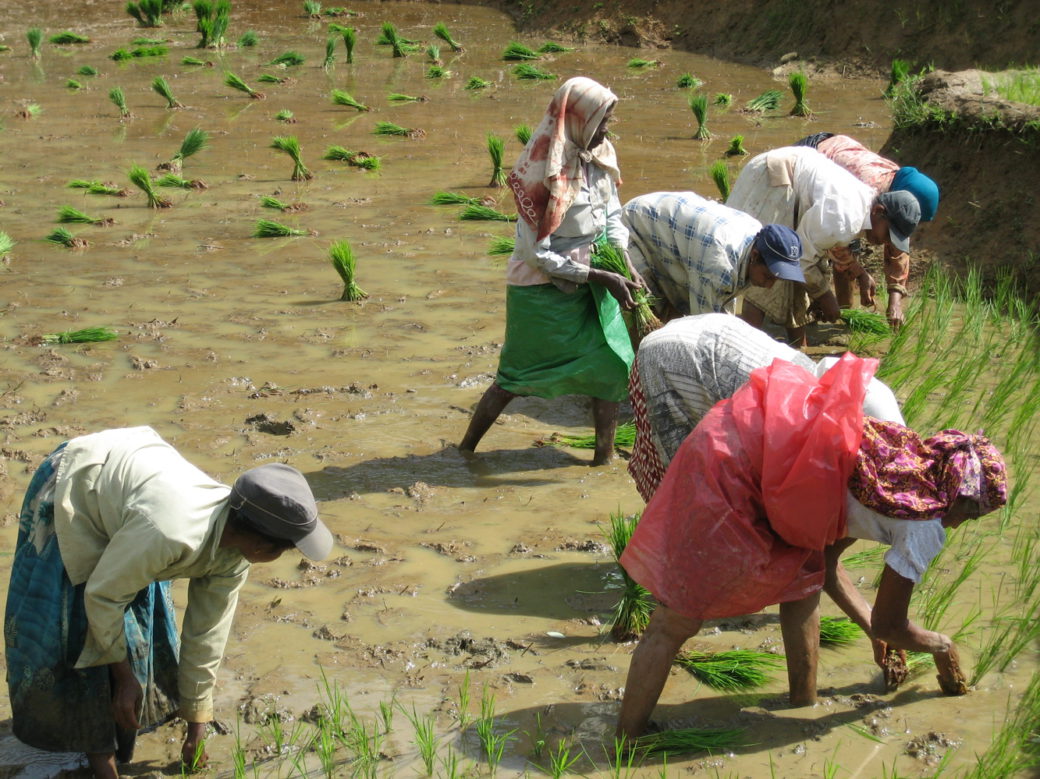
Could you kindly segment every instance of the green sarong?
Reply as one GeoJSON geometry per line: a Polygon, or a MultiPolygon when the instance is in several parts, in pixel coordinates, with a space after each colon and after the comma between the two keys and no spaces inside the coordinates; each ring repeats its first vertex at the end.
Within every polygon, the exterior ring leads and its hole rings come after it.
{"type": "Polygon", "coordinates": [[[507,286],[506,334],[496,381],[504,389],[518,395],[551,398],[572,393],[620,403],[627,397],[628,376],[634,357],[630,339],[618,303],[602,286],[594,284],[581,285],[575,293],[564,293],[551,284],[529,286],[507,286]]]}

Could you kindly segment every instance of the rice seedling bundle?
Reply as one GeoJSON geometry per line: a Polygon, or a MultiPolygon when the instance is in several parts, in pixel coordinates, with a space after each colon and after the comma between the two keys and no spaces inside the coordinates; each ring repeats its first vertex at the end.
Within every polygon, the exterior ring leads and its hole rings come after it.
{"type": "Polygon", "coordinates": [[[274,66],[292,67],[301,65],[305,62],[305,58],[297,52],[293,51],[287,51],[270,61],[268,64],[274,66]]]}
{"type": "Polygon", "coordinates": [[[349,243],[345,241],[333,243],[330,249],[330,260],[345,285],[340,300],[351,302],[361,300],[369,296],[356,284],[356,258],[349,243]]]}
{"type": "Polygon", "coordinates": [[[64,228],[58,228],[44,238],[49,242],[54,243],[69,248],[86,248],[89,244],[87,240],[74,236],[71,232],[64,228]]]}
{"type": "Polygon", "coordinates": [[[526,146],[530,139],[533,133],[532,129],[529,125],[521,124],[514,128],[514,132],[517,139],[522,145],[526,146]]]}
{"type": "Polygon", "coordinates": [[[68,79],[66,82],[66,88],[73,90],[78,90],[82,88],[82,84],[74,79],[68,79]]]}
{"type": "Polygon", "coordinates": [[[886,97],[892,97],[897,85],[906,80],[909,75],[910,65],[908,61],[900,59],[893,59],[890,68],[890,81],[884,92],[886,97]]]}
{"type": "Polygon", "coordinates": [[[317,0],[304,0],[304,14],[312,18],[320,18],[322,10],[322,4],[317,0]]]}
{"type": "Polygon", "coordinates": [[[394,123],[385,121],[380,121],[376,123],[373,133],[379,135],[405,137],[420,137],[425,134],[424,131],[405,128],[394,123]]]}
{"type": "Polygon", "coordinates": [[[514,67],[513,72],[516,77],[520,79],[531,80],[552,80],[558,77],[554,74],[542,71],[535,66],[528,63],[520,63],[514,67]]]}
{"type": "Polygon", "coordinates": [[[187,180],[173,173],[167,173],[162,176],[156,182],[158,186],[184,189],[201,190],[208,189],[208,185],[202,179],[187,180]]]}
{"type": "Polygon", "coordinates": [[[152,85],[153,90],[167,101],[167,108],[172,109],[179,108],[183,108],[183,104],[176,100],[168,83],[163,77],[159,76],[153,80],[152,85]]]}
{"type": "Polygon", "coordinates": [[[661,62],[657,60],[646,60],[639,58],[632,58],[627,62],[627,67],[633,69],[640,69],[660,67],[661,62]]]}
{"type": "Polygon", "coordinates": [[[81,34],[70,31],[67,31],[54,35],[49,39],[52,44],[61,45],[85,44],[90,42],[90,38],[81,34]]]}
{"type": "Polygon", "coordinates": [[[288,109],[284,109],[275,114],[275,119],[284,123],[293,124],[297,122],[293,112],[288,109]]]}
{"type": "Polygon", "coordinates": [[[880,546],[876,546],[843,557],[841,563],[847,568],[872,567],[881,564],[887,547],[880,546]]]}
{"type": "Polygon", "coordinates": [[[381,157],[370,155],[365,152],[359,152],[347,161],[349,165],[370,171],[378,171],[381,167],[381,157]]]}
{"type": "Polygon", "coordinates": [[[38,116],[42,111],[41,105],[29,102],[16,112],[16,116],[25,119],[32,119],[38,116]]]}
{"type": "Polygon", "coordinates": [[[708,97],[704,94],[698,93],[690,96],[688,102],[691,110],[698,124],[697,130],[693,137],[698,140],[709,140],[712,136],[706,125],[708,106],[708,97]]]}
{"type": "Polygon", "coordinates": [[[118,333],[111,328],[103,327],[96,327],[64,332],[44,334],[41,339],[44,344],[58,344],[81,343],[110,341],[118,338],[118,333]]]}
{"type": "Polygon", "coordinates": [[[148,201],[148,206],[155,209],[162,208],[166,208],[172,206],[172,202],[159,196],[153,187],[152,182],[146,169],[138,165],[134,165],[130,168],[128,176],[131,182],[146,194],[148,201]]]}
{"type": "Polygon", "coordinates": [[[257,77],[258,82],[265,83],[282,84],[291,81],[290,77],[286,76],[278,76],[273,74],[263,73],[257,77]]]}
{"type": "Polygon", "coordinates": [[[511,237],[500,236],[492,238],[487,253],[492,256],[508,256],[513,253],[515,246],[515,239],[511,237]]]}
{"type": "Polygon", "coordinates": [[[732,104],[733,100],[732,94],[726,93],[717,93],[713,101],[715,105],[723,109],[729,108],[732,104]]]}
{"type": "Polygon", "coordinates": [[[40,28],[29,28],[26,33],[26,38],[31,50],[31,58],[37,61],[40,57],[40,47],[43,37],[43,30],[40,28]]]}
{"type": "MultiPolygon", "coordinates": [[[[594,243],[592,259],[592,267],[613,272],[627,279],[633,280],[623,251],[608,241],[602,240],[594,243]]],[[[653,300],[642,287],[632,291],[632,296],[636,304],[634,315],[637,334],[641,338],[648,333],[660,328],[663,324],[654,313],[652,306],[653,300]]]]}
{"type": "Polygon", "coordinates": [[[432,65],[427,69],[426,78],[437,79],[447,78],[451,76],[452,72],[439,65],[432,65]]]}
{"type": "Polygon", "coordinates": [[[708,172],[718,188],[722,202],[725,203],[730,194],[731,188],[729,170],[724,161],[718,160],[711,165],[708,172]]]}
{"type": "Polygon", "coordinates": [[[773,680],[770,671],[784,664],[785,657],[768,653],[744,650],[733,650],[710,653],[696,652],[680,652],[673,662],[684,669],[704,684],[714,689],[727,692],[734,692],[755,689],[773,680]]]}
{"type": "Polygon", "coordinates": [[[224,77],[224,84],[229,87],[248,94],[250,98],[260,100],[265,99],[267,95],[253,89],[237,75],[227,70],[224,77]]]}
{"type": "Polygon", "coordinates": [[[612,612],[609,623],[611,634],[615,641],[626,641],[636,637],[642,633],[648,624],[654,608],[654,602],[649,592],[631,578],[620,563],[620,559],[634,531],[639,519],[639,515],[625,516],[619,511],[610,514],[610,527],[605,533],[623,582],[621,597],[612,612]]]}
{"type": "Polygon", "coordinates": [[[492,82],[488,81],[476,76],[472,76],[467,82],[464,87],[466,90],[470,90],[472,91],[486,88],[492,86],[492,82]]]}
{"type": "MultiPolygon", "coordinates": [[[[595,433],[577,435],[554,433],[546,439],[541,439],[537,444],[541,446],[552,446],[585,449],[595,449],[595,433]]],[[[615,433],[615,447],[632,448],[635,442],[636,430],[634,421],[618,424],[615,433]]],[[[503,239],[502,248],[506,248],[504,241],[509,241],[510,253],[512,252],[514,238],[503,239]]]]}
{"type": "Polygon", "coordinates": [[[131,59],[135,59],[164,56],[169,53],[168,47],[160,45],[147,47],[138,47],[128,51],[121,48],[116,50],[110,57],[113,61],[123,61],[131,59]]]}
{"type": "Polygon", "coordinates": [[[728,156],[744,156],[749,154],[743,145],[744,135],[735,135],[731,140],[728,148],[725,153],[728,156]]]}
{"type": "Polygon", "coordinates": [[[443,191],[439,191],[434,194],[430,202],[433,205],[459,205],[482,204],[482,198],[473,197],[458,193],[443,191]]]}
{"type": "Polygon", "coordinates": [[[196,16],[197,24],[196,28],[201,37],[197,47],[201,48],[218,47],[223,45],[223,40],[229,24],[231,7],[230,0],[218,0],[214,3],[210,0],[195,0],[193,6],[196,16]]]}
{"type": "Polygon", "coordinates": [[[77,75],[86,76],[98,76],[98,72],[97,69],[89,65],[84,65],[79,67],[76,71],[77,75]]]}
{"type": "Polygon", "coordinates": [[[487,149],[492,163],[493,171],[488,186],[499,188],[504,186],[506,182],[506,175],[503,170],[504,140],[492,133],[488,133],[486,137],[487,149]]]}
{"type": "Polygon", "coordinates": [[[332,68],[334,64],[336,39],[333,36],[326,39],[325,56],[323,61],[322,68],[326,72],[332,68]]]}
{"type": "Polygon", "coordinates": [[[270,208],[281,211],[287,211],[290,207],[290,205],[281,201],[274,197],[270,196],[261,196],[261,204],[263,207],[270,208]]]}
{"type": "Polygon", "coordinates": [[[301,151],[298,139],[294,136],[279,136],[272,139],[271,147],[284,152],[289,155],[294,164],[291,178],[295,181],[308,180],[313,178],[313,174],[305,167],[302,161],[301,151]]]}
{"type": "Polygon", "coordinates": [[[98,218],[92,217],[68,205],[59,208],[58,217],[58,222],[66,224],[88,224],[96,226],[109,226],[114,224],[114,220],[110,218],[98,218]]]}
{"type": "Polygon", "coordinates": [[[265,219],[260,219],[256,221],[253,237],[262,238],[290,237],[307,235],[307,231],[299,229],[292,228],[274,221],[265,219]]]}
{"type": "Polygon", "coordinates": [[[242,48],[248,48],[255,47],[259,42],[258,34],[252,30],[248,30],[240,36],[237,42],[237,45],[242,48]]]}
{"type": "Polygon", "coordinates": [[[398,93],[392,93],[388,95],[388,101],[397,103],[414,102],[426,102],[427,98],[424,96],[414,96],[398,93]]]}
{"type": "Polygon", "coordinates": [[[162,14],[171,9],[175,4],[166,0],[139,0],[139,2],[128,2],[125,8],[126,12],[136,20],[141,27],[149,28],[160,26],[162,22],[162,14]]]}
{"type": "Polygon", "coordinates": [[[678,755],[706,751],[710,753],[728,752],[743,742],[744,731],[740,729],[720,729],[716,730],[700,729],[681,729],[642,735],[632,742],[632,748],[643,755],[654,754],[678,755]]]}
{"type": "Polygon", "coordinates": [[[353,52],[356,45],[356,29],[344,27],[340,29],[340,31],[346,52],[346,61],[349,65],[353,63],[353,52]]]}
{"type": "Polygon", "coordinates": [[[440,48],[435,44],[430,44],[427,48],[426,52],[427,56],[431,63],[438,65],[443,64],[441,59],[440,48]]]}
{"type": "Polygon", "coordinates": [[[122,118],[128,118],[132,116],[127,106],[123,90],[119,87],[114,87],[109,91],[108,96],[111,101],[118,109],[122,118]]]}
{"type": "Polygon", "coordinates": [[[212,63],[190,56],[186,56],[181,59],[181,64],[187,66],[212,66],[212,63]]]}
{"type": "Polygon", "coordinates": [[[774,89],[770,89],[749,101],[746,105],[744,110],[748,112],[760,113],[778,108],[783,94],[778,90],[774,89]]]}
{"type": "Polygon", "coordinates": [[[565,53],[575,50],[571,47],[568,47],[553,41],[547,41],[536,51],[541,54],[548,53],[565,53]]]}
{"type": "Polygon", "coordinates": [[[129,191],[111,184],[106,184],[102,182],[89,180],[81,180],[77,179],[69,182],[67,186],[71,188],[86,190],[87,194],[106,195],[124,197],[128,195],[129,191]]]}
{"type": "Polygon", "coordinates": [[[459,52],[463,51],[463,47],[454,40],[447,27],[444,23],[437,23],[433,29],[434,35],[449,45],[453,52],[459,52]]]}
{"type": "Polygon", "coordinates": [[[351,107],[360,112],[370,111],[369,107],[356,100],[347,92],[334,88],[331,92],[331,99],[334,104],[351,107]]]}
{"type": "Polygon", "coordinates": [[[795,98],[795,104],[790,113],[793,116],[811,118],[814,114],[809,108],[806,102],[806,96],[808,85],[808,81],[807,77],[803,72],[799,71],[790,74],[788,82],[793,94],[795,98]]]}
{"type": "Polygon", "coordinates": [[[6,260],[7,256],[17,243],[5,232],[0,230],[0,260],[6,260]]]}
{"type": "Polygon", "coordinates": [[[851,331],[880,335],[887,335],[891,333],[889,325],[885,316],[876,312],[859,309],[844,309],[840,312],[842,320],[851,331]]]}
{"type": "Polygon", "coordinates": [[[135,46],[151,46],[162,45],[166,43],[166,39],[158,38],[146,38],[142,37],[132,40],[132,44],[135,46]]]}
{"type": "Polygon", "coordinates": [[[468,204],[460,214],[460,219],[466,221],[496,221],[513,222],[517,220],[516,215],[510,215],[500,212],[494,208],[480,204],[468,204]]]}
{"type": "Polygon", "coordinates": [[[695,89],[704,84],[702,80],[693,76],[691,73],[687,72],[682,74],[677,81],[676,86],[681,89],[695,89]]]}
{"type": "Polygon", "coordinates": [[[843,646],[854,642],[864,635],[862,629],[856,624],[845,617],[830,617],[826,616],[820,618],[820,646],[843,646]]]}
{"type": "Polygon", "coordinates": [[[377,41],[377,45],[389,45],[392,49],[392,56],[395,58],[403,58],[412,50],[415,42],[401,37],[398,33],[395,26],[389,22],[383,22],[381,30],[381,36],[377,41]]]}
{"type": "Polygon", "coordinates": [[[531,49],[518,42],[513,41],[508,44],[502,55],[502,59],[506,61],[522,61],[539,59],[540,55],[531,49]]]}
{"type": "Polygon", "coordinates": [[[353,158],[356,153],[341,146],[336,145],[328,147],[322,159],[338,161],[348,161],[353,158]]]}

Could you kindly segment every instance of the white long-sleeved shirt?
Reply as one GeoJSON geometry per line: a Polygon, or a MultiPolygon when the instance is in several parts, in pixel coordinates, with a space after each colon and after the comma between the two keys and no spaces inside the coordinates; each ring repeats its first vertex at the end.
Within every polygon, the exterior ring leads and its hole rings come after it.
{"type": "Polygon", "coordinates": [[[180,713],[186,720],[198,722],[212,720],[212,693],[240,592],[250,565],[237,551],[220,548],[219,543],[227,517],[229,488],[215,481],[187,461],[149,427],[109,430],[71,440],[64,451],[55,483],[55,530],[65,567],[73,586],[86,582],[84,598],[89,631],[76,668],[112,664],[127,659],[123,612],[139,591],[155,581],[190,578],[188,600],[182,627],[179,673],[180,713]]]}

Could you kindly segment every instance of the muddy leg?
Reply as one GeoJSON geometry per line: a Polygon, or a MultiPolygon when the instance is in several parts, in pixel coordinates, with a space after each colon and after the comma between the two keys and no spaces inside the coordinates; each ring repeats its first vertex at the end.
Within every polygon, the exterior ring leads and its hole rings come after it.
{"type": "Polygon", "coordinates": [[[617,737],[622,737],[629,743],[643,733],[661,693],[675,657],[684,642],[700,630],[702,622],[684,616],[664,606],[658,606],[633,655],[627,677],[617,728],[617,737]]]}
{"type": "Polygon", "coordinates": [[[852,278],[844,271],[835,270],[833,279],[834,283],[834,288],[838,304],[841,309],[847,309],[852,307],[852,278]]]}
{"type": "Polygon", "coordinates": [[[472,453],[484,435],[509,403],[517,395],[503,389],[495,381],[484,394],[478,404],[465,434],[459,446],[460,451],[472,453]]]}
{"type": "Polygon", "coordinates": [[[801,349],[807,346],[807,330],[805,326],[793,328],[786,328],[787,340],[788,345],[797,349],[801,349]]]}
{"type": "Polygon", "coordinates": [[[111,752],[105,753],[86,753],[93,774],[96,779],[118,779],[118,773],[115,760],[115,755],[111,752]]]}
{"type": "Polygon", "coordinates": [[[618,415],[620,403],[593,398],[592,402],[593,416],[596,440],[594,456],[592,462],[593,466],[608,464],[613,458],[618,415]]]}
{"type": "Polygon", "coordinates": [[[740,317],[749,324],[759,329],[764,329],[765,316],[764,312],[752,303],[746,300],[742,302],[740,317]]]}
{"type": "Polygon", "coordinates": [[[803,706],[815,703],[817,699],[816,681],[819,643],[819,606],[820,594],[817,592],[804,599],[780,604],[781,627],[787,661],[790,692],[790,701],[792,706],[803,706]]]}

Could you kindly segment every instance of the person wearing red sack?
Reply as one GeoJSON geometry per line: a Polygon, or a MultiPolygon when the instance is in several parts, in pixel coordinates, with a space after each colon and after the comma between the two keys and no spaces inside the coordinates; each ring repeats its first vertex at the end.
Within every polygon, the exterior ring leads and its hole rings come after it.
{"type": "Polygon", "coordinates": [[[838,555],[859,537],[890,544],[874,608],[859,615],[887,651],[875,651],[879,666],[906,649],[933,653],[943,691],[954,695],[967,691],[954,644],[948,636],[923,629],[908,619],[909,600],[915,583],[942,546],[947,531],[1006,503],[1006,469],[1001,455],[985,437],[948,429],[925,440],[904,426],[864,417],[861,404],[877,362],[846,355],[820,379],[783,359],[752,372],[750,382],[713,408],[682,444],[649,503],[620,561],[630,576],[652,593],[659,604],[632,657],[618,723],[618,735],[631,740],[643,733],[681,644],[698,632],[704,620],[749,614],[779,603],[792,706],[815,702],[820,592],[825,589],[841,607],[858,608],[851,601],[852,583],[836,578],[838,555]]]}

